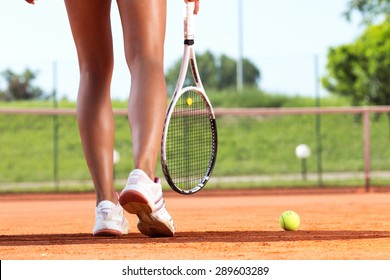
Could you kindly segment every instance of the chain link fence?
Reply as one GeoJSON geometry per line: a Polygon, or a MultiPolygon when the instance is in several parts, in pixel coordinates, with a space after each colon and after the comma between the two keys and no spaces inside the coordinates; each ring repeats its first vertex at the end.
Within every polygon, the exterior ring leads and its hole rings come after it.
{"type": "MultiPolygon", "coordinates": [[[[390,129],[388,117],[390,107],[382,107],[267,109],[216,109],[219,138],[218,158],[212,179],[206,188],[241,187],[360,187],[368,189],[373,186],[387,186],[390,182],[390,129]],[[296,147],[304,143],[311,150],[308,158],[297,158],[296,147]]],[[[5,192],[36,190],[53,191],[91,190],[93,188],[82,151],[74,109],[13,109],[1,108],[0,113],[0,191],[5,192]]],[[[114,175],[116,186],[122,189],[129,171],[133,170],[131,135],[125,110],[115,110],[115,149],[118,157],[115,166],[114,175]]],[[[162,173],[158,163],[157,174],[161,177],[162,173]]]]}

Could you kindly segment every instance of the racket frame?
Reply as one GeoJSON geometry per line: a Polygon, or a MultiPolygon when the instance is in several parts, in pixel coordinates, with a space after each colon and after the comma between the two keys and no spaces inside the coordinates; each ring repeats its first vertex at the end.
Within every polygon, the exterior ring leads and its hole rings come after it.
{"type": "Polygon", "coordinates": [[[161,160],[162,168],[165,178],[172,189],[181,194],[192,194],[197,192],[203,188],[208,181],[212,173],[215,164],[217,151],[217,130],[216,126],[215,115],[209,99],[205,92],[203,85],[200,78],[194,47],[194,27],[193,20],[194,2],[187,2],[184,20],[184,51],[179,76],[176,85],[174,93],[168,107],[164,126],[161,149],[161,160]],[[166,144],[168,133],[170,120],[177,102],[184,92],[190,91],[188,90],[196,91],[205,101],[209,109],[211,127],[212,125],[214,133],[213,148],[214,152],[209,162],[210,164],[203,177],[199,182],[197,186],[189,190],[184,190],[176,186],[175,182],[171,178],[167,164],[166,149],[166,144]],[[192,76],[196,86],[188,86],[183,88],[189,65],[191,70],[192,76]]]}

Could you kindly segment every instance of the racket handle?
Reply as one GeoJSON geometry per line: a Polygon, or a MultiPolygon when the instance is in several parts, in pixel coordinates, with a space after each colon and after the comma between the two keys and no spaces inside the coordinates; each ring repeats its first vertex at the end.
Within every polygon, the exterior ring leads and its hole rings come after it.
{"type": "Polygon", "coordinates": [[[194,16],[195,2],[189,2],[189,0],[186,4],[184,22],[184,39],[187,40],[193,40],[194,38],[194,16]]]}

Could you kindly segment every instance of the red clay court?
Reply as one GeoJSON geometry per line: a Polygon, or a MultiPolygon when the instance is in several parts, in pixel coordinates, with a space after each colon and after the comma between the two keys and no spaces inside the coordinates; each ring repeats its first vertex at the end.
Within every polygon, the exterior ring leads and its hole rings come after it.
{"type": "Polygon", "coordinates": [[[1,208],[0,243],[2,259],[64,260],[93,259],[147,259],[156,260],[179,259],[220,259],[224,260],[235,259],[247,260],[252,259],[295,259],[299,260],[322,259],[368,259],[390,259],[390,192],[378,190],[366,192],[362,189],[294,189],[290,190],[248,190],[216,191],[204,190],[192,196],[182,196],[168,190],[165,195],[167,206],[175,221],[177,232],[175,238],[151,238],[141,235],[136,228],[136,216],[127,215],[131,226],[131,233],[122,237],[92,237],[91,232],[94,221],[94,194],[2,194],[0,198],[1,208]],[[279,226],[279,216],[285,209],[297,211],[301,218],[301,228],[295,232],[285,232],[279,226]]]}

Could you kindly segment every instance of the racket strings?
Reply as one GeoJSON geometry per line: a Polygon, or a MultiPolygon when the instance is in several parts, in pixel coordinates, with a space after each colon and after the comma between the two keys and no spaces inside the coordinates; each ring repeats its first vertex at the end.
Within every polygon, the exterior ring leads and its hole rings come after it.
{"type": "Polygon", "coordinates": [[[211,159],[214,152],[214,147],[213,143],[215,138],[212,124],[211,110],[207,103],[197,91],[190,90],[182,94],[175,107],[171,117],[166,146],[167,152],[167,164],[169,168],[171,177],[175,182],[178,187],[184,190],[189,190],[202,183],[208,170],[211,168],[211,159]]]}

